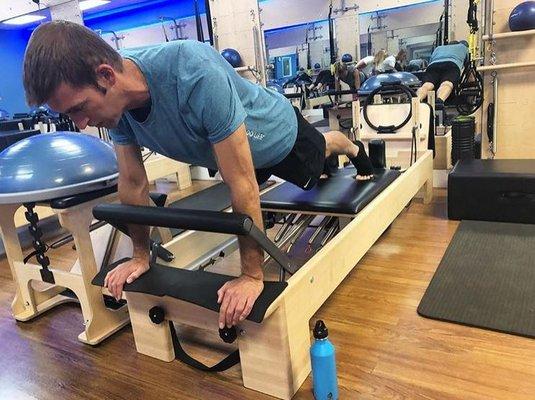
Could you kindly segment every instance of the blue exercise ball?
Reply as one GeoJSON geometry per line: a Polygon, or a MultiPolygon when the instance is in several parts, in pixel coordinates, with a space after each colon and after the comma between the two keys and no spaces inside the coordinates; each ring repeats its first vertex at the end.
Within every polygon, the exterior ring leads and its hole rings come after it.
{"type": "Polygon", "coordinates": [[[351,54],[347,53],[346,53],[342,56],[341,60],[342,62],[347,63],[352,62],[353,60],[353,58],[351,54]]]}
{"type": "Polygon", "coordinates": [[[227,48],[222,51],[221,54],[234,68],[240,67],[242,64],[242,60],[240,54],[236,50],[231,48],[227,48]]]}
{"type": "Polygon", "coordinates": [[[118,168],[116,156],[112,145],[93,136],[85,134],[69,132],[57,132],[48,134],[41,134],[26,138],[10,146],[0,153],[0,204],[34,202],[79,194],[105,188],[116,184],[118,175],[118,168]]]}
{"type": "Polygon", "coordinates": [[[410,87],[420,85],[421,83],[419,79],[413,74],[408,72],[397,72],[389,74],[393,77],[400,80],[402,84],[410,87]]]}
{"type": "Polygon", "coordinates": [[[509,26],[511,31],[521,31],[535,29],[535,1],[526,1],[516,6],[512,11],[509,18],[509,26]]]}
{"type": "Polygon", "coordinates": [[[402,84],[406,86],[413,87],[419,85],[420,83],[419,79],[411,73],[407,72],[397,72],[395,73],[390,73],[373,76],[367,79],[361,87],[359,91],[362,94],[369,94],[374,90],[382,85],[382,83],[392,83],[398,81],[402,84]]]}

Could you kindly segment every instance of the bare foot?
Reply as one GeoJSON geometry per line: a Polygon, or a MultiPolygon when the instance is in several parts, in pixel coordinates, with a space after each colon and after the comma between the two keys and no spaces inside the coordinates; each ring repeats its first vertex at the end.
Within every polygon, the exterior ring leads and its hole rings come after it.
{"type": "Polygon", "coordinates": [[[374,176],[372,175],[356,175],[355,179],[359,181],[365,181],[372,180],[374,176]]]}

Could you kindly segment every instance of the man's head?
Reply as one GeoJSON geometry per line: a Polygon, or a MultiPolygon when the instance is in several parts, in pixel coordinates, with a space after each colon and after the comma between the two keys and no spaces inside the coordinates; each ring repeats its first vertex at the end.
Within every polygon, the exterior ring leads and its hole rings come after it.
{"type": "Polygon", "coordinates": [[[123,62],[121,57],[116,51],[94,32],[78,24],[65,21],[54,21],[40,25],[33,33],[25,52],[23,78],[27,101],[31,106],[47,104],[54,110],[69,115],[80,129],[88,125],[112,128],[116,126],[123,112],[125,105],[117,87],[118,76],[123,72],[123,62]]]}

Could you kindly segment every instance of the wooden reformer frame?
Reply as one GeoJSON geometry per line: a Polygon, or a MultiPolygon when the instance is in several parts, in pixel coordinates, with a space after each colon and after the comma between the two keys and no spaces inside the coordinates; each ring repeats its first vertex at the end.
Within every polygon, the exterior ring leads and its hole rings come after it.
{"type": "MultiPolygon", "coordinates": [[[[322,248],[303,266],[287,280],[288,286],[269,308],[262,323],[258,324],[247,320],[239,325],[238,346],[240,354],[243,383],[245,387],[283,399],[291,399],[311,371],[309,349],[310,343],[309,320],[375,242],[414,197],[421,191],[425,204],[431,201],[433,184],[433,151],[422,151],[417,161],[392,183],[368,205],[356,215],[346,215],[350,220],[337,235],[322,248]]],[[[127,300],[137,351],[143,354],[168,362],[176,359],[170,329],[168,323],[154,324],[149,317],[149,310],[156,305],[166,310],[166,320],[202,329],[218,330],[218,313],[168,296],[160,297],[143,293],[125,292],[127,300]]],[[[191,265],[192,259],[203,258],[206,248],[203,244],[199,249],[185,246],[190,249],[184,261],[179,251],[173,265],[191,265]]],[[[203,238],[211,238],[214,234],[195,232],[197,243],[204,243],[203,238]]]]}

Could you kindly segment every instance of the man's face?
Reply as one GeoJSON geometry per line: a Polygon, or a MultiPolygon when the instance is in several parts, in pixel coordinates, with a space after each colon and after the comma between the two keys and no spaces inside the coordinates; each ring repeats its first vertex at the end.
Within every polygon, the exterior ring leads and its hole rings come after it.
{"type": "Polygon", "coordinates": [[[48,101],[48,105],[55,111],[66,114],[70,117],[79,129],[84,129],[88,126],[111,128],[116,127],[123,113],[123,106],[113,92],[113,88],[99,90],[98,88],[93,86],[75,87],[68,84],[62,83],[48,101]]]}

